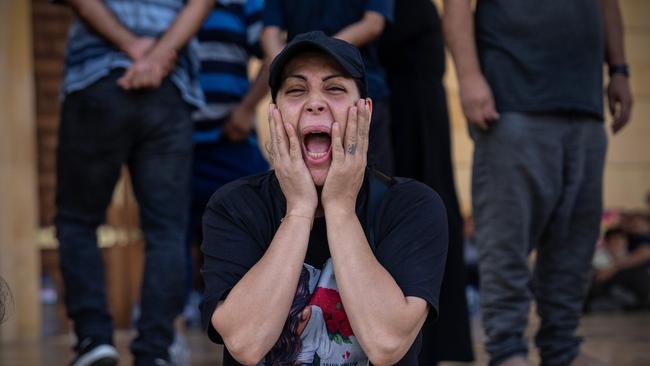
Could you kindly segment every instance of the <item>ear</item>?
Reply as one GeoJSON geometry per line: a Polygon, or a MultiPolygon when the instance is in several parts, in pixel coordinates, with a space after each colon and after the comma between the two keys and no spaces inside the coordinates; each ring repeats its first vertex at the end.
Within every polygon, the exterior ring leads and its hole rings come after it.
{"type": "Polygon", "coordinates": [[[368,104],[369,111],[369,115],[370,119],[369,123],[373,122],[372,121],[373,102],[370,97],[367,97],[366,100],[367,106],[368,104]]]}

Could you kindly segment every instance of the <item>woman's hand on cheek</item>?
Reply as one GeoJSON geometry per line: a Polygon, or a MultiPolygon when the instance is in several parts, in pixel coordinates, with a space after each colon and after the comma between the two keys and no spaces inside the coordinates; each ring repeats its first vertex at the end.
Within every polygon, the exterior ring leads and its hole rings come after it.
{"type": "Polygon", "coordinates": [[[322,204],[325,210],[332,209],[355,212],[355,208],[357,196],[363,182],[367,160],[370,119],[370,102],[361,98],[348,112],[344,144],[339,123],[334,123],[332,130],[332,161],[321,195],[322,204]]]}
{"type": "Polygon", "coordinates": [[[290,124],[283,121],[279,110],[275,104],[269,104],[269,125],[271,144],[271,155],[272,165],[286,199],[287,205],[286,215],[295,215],[313,217],[318,203],[318,198],[314,183],[309,171],[303,160],[300,142],[295,128],[290,124]]]}

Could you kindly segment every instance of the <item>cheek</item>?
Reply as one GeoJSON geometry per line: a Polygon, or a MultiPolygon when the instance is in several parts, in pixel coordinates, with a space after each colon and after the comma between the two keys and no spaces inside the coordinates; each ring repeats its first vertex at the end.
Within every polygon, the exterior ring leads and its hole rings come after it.
{"type": "Polygon", "coordinates": [[[347,125],[348,115],[349,109],[354,106],[354,102],[347,99],[339,101],[333,101],[330,105],[333,112],[333,116],[334,120],[340,124],[342,134],[345,134],[345,130],[347,125]]]}
{"type": "Polygon", "coordinates": [[[292,103],[282,102],[278,101],[278,108],[280,111],[283,121],[283,122],[292,124],[295,128],[298,124],[301,107],[296,103],[292,103]]]}

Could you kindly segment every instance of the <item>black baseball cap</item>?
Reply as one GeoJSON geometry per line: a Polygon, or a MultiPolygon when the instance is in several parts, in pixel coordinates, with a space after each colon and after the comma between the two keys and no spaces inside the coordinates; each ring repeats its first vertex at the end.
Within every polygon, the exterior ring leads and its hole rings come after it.
{"type": "Polygon", "coordinates": [[[325,35],[322,31],[313,31],[296,35],[278,55],[274,59],[271,64],[270,69],[269,84],[273,101],[275,101],[277,94],[282,82],[282,73],[288,62],[296,56],[302,53],[312,51],[320,51],[332,57],[350,77],[359,80],[358,86],[360,95],[363,99],[367,97],[367,84],[366,73],[364,63],[359,50],[354,46],[345,41],[325,35]]]}

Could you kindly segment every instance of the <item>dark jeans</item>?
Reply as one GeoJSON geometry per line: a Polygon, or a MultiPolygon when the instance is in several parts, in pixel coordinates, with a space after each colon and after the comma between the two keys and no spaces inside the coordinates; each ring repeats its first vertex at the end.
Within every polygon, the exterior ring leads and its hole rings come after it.
{"type": "Polygon", "coordinates": [[[139,204],[141,225],[146,243],[145,264],[141,293],[141,315],[137,323],[138,335],[130,347],[137,359],[169,356],[167,351],[174,338],[173,320],[181,312],[183,301],[184,259],[184,235],[189,207],[189,181],[192,150],[190,108],[181,98],[175,86],[167,79],[157,91],[124,91],[115,84],[124,71],[117,70],[83,90],[68,95],[63,104],[59,135],[56,202],[57,208],[56,224],[61,266],[65,287],[65,302],[68,315],[74,322],[74,330],[79,340],[88,337],[111,343],[113,328],[107,307],[103,261],[97,244],[96,229],[105,219],[105,215],[123,164],[128,165],[136,198],[139,204]]]}
{"type": "Polygon", "coordinates": [[[581,338],[575,334],[588,284],[594,247],[598,237],[602,202],[602,178],[607,141],[602,121],[579,115],[516,113],[507,111],[486,131],[480,131],[475,127],[470,128],[475,145],[472,182],[473,210],[479,259],[481,302],[486,339],[486,349],[491,358],[490,365],[497,365],[513,355],[528,353],[524,334],[529,316],[529,303],[534,297],[541,322],[535,338],[543,366],[568,365],[578,355],[581,338]],[[528,266],[528,255],[533,248],[538,249],[535,267],[532,272],[528,266]]]}

